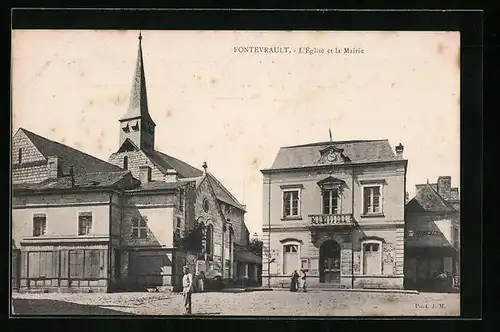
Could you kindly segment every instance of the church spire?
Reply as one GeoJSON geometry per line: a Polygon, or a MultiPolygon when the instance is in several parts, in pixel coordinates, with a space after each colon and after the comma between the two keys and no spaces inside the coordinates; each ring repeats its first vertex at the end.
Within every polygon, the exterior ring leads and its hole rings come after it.
{"type": "Polygon", "coordinates": [[[155,138],[155,124],[149,113],[148,106],[144,68],[142,49],[142,32],[138,36],[139,43],[135,74],[133,81],[128,109],[124,117],[119,120],[120,124],[120,150],[132,148],[138,148],[142,150],[153,150],[155,138]]]}
{"type": "Polygon", "coordinates": [[[123,119],[139,118],[139,117],[150,122],[155,125],[149,113],[148,106],[145,76],[142,49],[142,34],[143,33],[139,32],[138,41],[139,39],[138,51],[135,74],[134,75],[130,97],[129,106],[126,114],[123,119]]]}

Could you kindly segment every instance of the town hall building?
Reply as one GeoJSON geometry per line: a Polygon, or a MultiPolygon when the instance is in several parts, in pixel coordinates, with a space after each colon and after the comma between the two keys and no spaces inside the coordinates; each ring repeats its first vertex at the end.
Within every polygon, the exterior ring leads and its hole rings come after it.
{"type": "Polygon", "coordinates": [[[106,162],[22,128],[17,131],[12,140],[12,286],[20,291],[71,291],[106,292],[120,290],[143,290],[151,288],[181,289],[182,266],[188,265],[194,274],[218,275],[222,280],[233,281],[258,277],[248,273],[261,264],[261,258],[245,250],[249,240],[249,233],[244,221],[246,209],[210,171],[206,162],[201,163],[203,170],[154,149],[156,127],[148,108],[144,65],[142,53],[142,36],[139,35],[138,55],[128,109],[124,117],[119,120],[119,140],[117,149],[106,162]]]}
{"type": "Polygon", "coordinates": [[[288,286],[293,271],[306,270],[308,285],[317,286],[355,288],[403,288],[404,272],[404,217],[407,162],[403,157],[403,146],[399,143],[394,153],[388,140],[333,141],[285,147],[280,148],[271,168],[261,170],[263,177],[263,269],[262,282],[272,287],[288,286]]]}

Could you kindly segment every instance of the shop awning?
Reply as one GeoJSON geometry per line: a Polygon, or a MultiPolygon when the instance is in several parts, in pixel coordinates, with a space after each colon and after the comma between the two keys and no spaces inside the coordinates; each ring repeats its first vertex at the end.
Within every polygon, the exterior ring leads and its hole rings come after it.
{"type": "Polygon", "coordinates": [[[262,262],[262,257],[259,256],[251,252],[244,250],[236,250],[235,248],[234,256],[234,260],[238,262],[243,262],[261,264],[262,262]]]}

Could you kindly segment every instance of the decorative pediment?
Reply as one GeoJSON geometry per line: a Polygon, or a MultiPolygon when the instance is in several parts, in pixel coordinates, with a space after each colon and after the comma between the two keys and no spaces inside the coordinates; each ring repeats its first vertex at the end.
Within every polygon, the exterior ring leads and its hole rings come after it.
{"type": "Polygon", "coordinates": [[[336,178],[332,176],[328,176],[328,177],[324,179],[317,182],[317,185],[323,190],[328,190],[337,189],[340,196],[341,194],[342,196],[343,191],[346,186],[346,184],[343,180],[336,178]]]}
{"type": "Polygon", "coordinates": [[[345,156],[343,152],[345,150],[332,145],[320,150],[320,156],[319,163],[322,164],[335,164],[348,162],[351,160],[346,156],[345,156]]]}
{"type": "Polygon", "coordinates": [[[318,186],[331,185],[340,185],[340,186],[345,184],[345,181],[334,177],[333,176],[329,176],[317,182],[318,186]]]}

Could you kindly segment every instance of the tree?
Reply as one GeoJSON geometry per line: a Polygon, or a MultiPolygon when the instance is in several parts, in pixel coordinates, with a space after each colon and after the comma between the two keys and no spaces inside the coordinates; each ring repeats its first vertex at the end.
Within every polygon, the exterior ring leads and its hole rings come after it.
{"type": "Polygon", "coordinates": [[[254,234],[254,236],[249,242],[248,247],[248,251],[249,251],[259,256],[262,256],[263,241],[258,238],[257,234],[254,234]]]}

